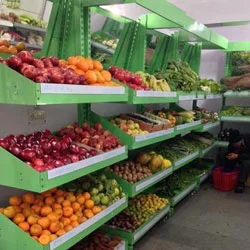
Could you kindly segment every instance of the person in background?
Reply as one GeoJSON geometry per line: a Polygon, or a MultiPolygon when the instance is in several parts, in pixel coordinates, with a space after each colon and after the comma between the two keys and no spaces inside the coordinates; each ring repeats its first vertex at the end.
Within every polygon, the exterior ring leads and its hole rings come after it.
{"type": "Polygon", "coordinates": [[[226,156],[226,160],[225,164],[227,169],[231,169],[235,167],[237,165],[239,165],[239,182],[236,187],[235,190],[236,193],[243,193],[245,189],[245,182],[247,181],[250,171],[250,142],[243,136],[242,136],[238,130],[234,130],[230,133],[229,140],[228,152],[226,156]]]}

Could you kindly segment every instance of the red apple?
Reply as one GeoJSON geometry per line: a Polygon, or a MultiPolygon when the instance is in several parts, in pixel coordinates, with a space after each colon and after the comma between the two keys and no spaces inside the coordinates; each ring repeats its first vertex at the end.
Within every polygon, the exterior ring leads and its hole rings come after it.
{"type": "Polygon", "coordinates": [[[36,76],[34,79],[35,82],[40,83],[49,83],[50,82],[48,77],[44,76],[36,76]]]}
{"type": "Polygon", "coordinates": [[[5,149],[7,150],[9,147],[9,142],[6,140],[2,138],[0,140],[0,146],[5,149]]]}
{"type": "Polygon", "coordinates": [[[14,56],[14,55],[10,57],[7,61],[8,61],[8,65],[12,68],[14,69],[18,69],[19,67],[22,63],[21,57],[20,59],[18,56],[14,56]]]}
{"type": "Polygon", "coordinates": [[[21,59],[23,63],[28,63],[28,64],[32,63],[33,59],[34,58],[30,52],[26,51],[22,51],[18,53],[17,56],[21,59]]]}
{"type": "Polygon", "coordinates": [[[35,66],[37,68],[44,68],[45,67],[43,61],[38,59],[34,58],[32,62],[33,66],[35,66]]]}
{"type": "Polygon", "coordinates": [[[54,67],[55,65],[55,67],[59,66],[59,62],[58,58],[57,58],[53,56],[52,56],[48,58],[50,59],[50,60],[54,67]]]}
{"type": "Polygon", "coordinates": [[[19,147],[17,144],[13,144],[9,147],[9,151],[14,155],[18,157],[20,154],[22,150],[19,144],[19,147]]]}
{"type": "Polygon", "coordinates": [[[41,159],[37,158],[35,159],[34,159],[32,163],[34,164],[32,165],[39,166],[44,166],[44,161],[41,159]]]}
{"type": "Polygon", "coordinates": [[[111,66],[108,70],[110,72],[112,76],[116,73],[117,69],[115,66],[111,66]]]}
{"type": "Polygon", "coordinates": [[[45,68],[53,68],[53,65],[49,58],[43,58],[42,60],[44,64],[45,68]]]}
{"type": "Polygon", "coordinates": [[[75,154],[73,154],[69,156],[71,163],[78,162],[79,160],[79,156],[75,154]]]}
{"type": "Polygon", "coordinates": [[[36,155],[36,152],[35,154],[34,150],[27,148],[23,150],[22,150],[20,154],[20,158],[25,161],[29,161],[31,162],[35,159],[36,155]]]}
{"type": "Polygon", "coordinates": [[[30,79],[34,79],[38,76],[39,72],[39,70],[34,67],[35,66],[30,65],[28,66],[27,66],[23,69],[21,73],[26,77],[30,79]]]}

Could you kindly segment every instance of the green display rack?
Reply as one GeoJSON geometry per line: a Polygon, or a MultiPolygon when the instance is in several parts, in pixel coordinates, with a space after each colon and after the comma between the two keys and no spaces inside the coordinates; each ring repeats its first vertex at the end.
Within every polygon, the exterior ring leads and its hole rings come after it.
{"type": "Polygon", "coordinates": [[[203,157],[209,152],[217,146],[217,142],[214,142],[212,145],[202,150],[201,151],[200,156],[203,157]]]}
{"type": "Polygon", "coordinates": [[[134,232],[128,232],[115,227],[107,226],[109,225],[104,225],[103,228],[106,232],[109,232],[114,233],[122,238],[126,239],[129,245],[133,245],[141,238],[158,222],[168,214],[170,210],[170,206],[168,206],[163,209],[150,218],[147,222],[142,225],[134,232]]]}
{"type": "Polygon", "coordinates": [[[201,128],[196,130],[198,132],[203,132],[207,131],[211,129],[213,129],[219,126],[220,126],[220,121],[215,121],[217,122],[209,122],[204,124],[203,123],[201,128]]]}
{"type": "Polygon", "coordinates": [[[204,100],[206,97],[206,93],[202,91],[197,91],[197,98],[195,99],[200,100],[204,100]]]}
{"type": "Polygon", "coordinates": [[[187,156],[182,158],[178,160],[173,163],[174,167],[174,171],[175,171],[184,166],[185,165],[186,165],[194,160],[199,158],[200,156],[200,152],[198,151],[196,151],[192,153],[187,156]]]}
{"type": "Polygon", "coordinates": [[[178,97],[178,101],[185,101],[196,100],[197,98],[197,91],[193,91],[187,92],[179,91],[178,93],[177,91],[178,97]]]}
{"type": "Polygon", "coordinates": [[[144,179],[136,183],[132,184],[123,179],[112,172],[108,172],[108,176],[109,176],[116,179],[122,188],[123,192],[125,192],[130,198],[135,196],[141,193],[145,190],[164,179],[173,173],[173,167],[169,167],[169,168],[163,170],[156,173],[151,176],[144,179]]]}
{"type": "Polygon", "coordinates": [[[114,134],[120,139],[123,144],[127,145],[128,149],[130,149],[130,150],[139,148],[153,144],[159,142],[172,138],[175,136],[175,132],[174,128],[172,128],[151,133],[139,136],[133,137],[125,133],[125,132],[108,121],[108,119],[103,118],[92,112],[91,114],[91,118],[93,122],[100,122],[103,126],[104,128],[109,130],[110,132],[114,134]]]}
{"type": "Polygon", "coordinates": [[[228,98],[230,97],[235,98],[233,97],[241,98],[239,97],[246,98],[250,97],[250,91],[228,91],[224,93],[224,97],[228,98]]]}
{"type": "Polygon", "coordinates": [[[221,116],[221,121],[226,122],[250,122],[250,116],[221,116]]]}
{"type": "Polygon", "coordinates": [[[0,236],[1,248],[5,249],[40,250],[64,250],[68,249],[75,244],[98,228],[120,212],[128,206],[127,198],[123,198],[116,202],[101,212],[85,222],[53,241],[49,245],[43,246],[36,241],[30,236],[19,228],[19,227],[6,217],[0,213],[0,236]],[[15,240],[10,240],[10,235],[15,235],[15,240]]]}
{"type": "Polygon", "coordinates": [[[201,120],[197,120],[199,121],[190,122],[192,123],[187,123],[180,125],[179,125],[175,127],[176,135],[189,133],[189,132],[201,129],[202,127],[201,120]]]}
{"type": "Polygon", "coordinates": [[[176,92],[169,92],[151,91],[135,91],[131,89],[129,89],[129,104],[145,104],[164,103],[173,103],[177,102],[178,99],[177,94],[176,92]]]}
{"type": "Polygon", "coordinates": [[[218,146],[216,147],[220,147],[224,148],[228,147],[229,143],[230,142],[224,141],[217,141],[216,145],[218,146]]]}
{"type": "Polygon", "coordinates": [[[0,103],[11,104],[36,105],[63,104],[86,103],[109,102],[128,102],[128,92],[127,88],[123,86],[119,87],[108,87],[94,86],[78,85],[56,84],[49,84],[43,83],[41,84],[35,83],[17,72],[6,66],[0,63],[0,73],[1,77],[0,88],[0,103]]]}
{"type": "Polygon", "coordinates": [[[206,98],[207,100],[216,99],[220,99],[224,96],[221,94],[206,94],[206,98]]]}
{"type": "Polygon", "coordinates": [[[41,173],[38,172],[17,158],[7,151],[0,147],[0,156],[4,164],[1,164],[0,167],[1,171],[0,180],[1,185],[4,185],[17,188],[41,193],[42,192],[58,186],[88,174],[104,168],[127,158],[127,151],[125,147],[118,148],[114,150],[74,163],[41,173]]]}
{"type": "Polygon", "coordinates": [[[182,191],[181,191],[175,196],[171,199],[171,206],[175,206],[188,195],[193,191],[194,191],[197,186],[198,182],[195,182],[193,183],[188,186],[182,191]]]}

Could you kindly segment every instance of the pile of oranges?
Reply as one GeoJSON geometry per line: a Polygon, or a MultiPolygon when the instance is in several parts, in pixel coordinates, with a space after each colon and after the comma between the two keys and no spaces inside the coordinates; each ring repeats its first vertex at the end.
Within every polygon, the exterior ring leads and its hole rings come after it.
{"type": "Polygon", "coordinates": [[[91,218],[96,214],[102,211],[101,207],[95,205],[94,201],[91,199],[91,195],[87,192],[78,194],[67,192],[56,188],[40,194],[26,193],[21,196],[13,196],[9,198],[9,206],[5,208],[0,208],[0,213],[1,213],[10,219],[24,231],[28,233],[38,242],[43,245],[47,245],[47,244],[91,218]]]}
{"type": "Polygon", "coordinates": [[[80,75],[84,75],[86,79],[86,81],[89,85],[104,86],[120,87],[120,85],[116,83],[111,80],[111,75],[109,71],[103,70],[103,64],[98,61],[93,60],[90,58],[85,58],[81,56],[76,56],[74,57],[69,57],[67,61],[65,60],[60,60],[60,64],[68,67],[69,68],[73,69],[76,74],[80,75]]]}

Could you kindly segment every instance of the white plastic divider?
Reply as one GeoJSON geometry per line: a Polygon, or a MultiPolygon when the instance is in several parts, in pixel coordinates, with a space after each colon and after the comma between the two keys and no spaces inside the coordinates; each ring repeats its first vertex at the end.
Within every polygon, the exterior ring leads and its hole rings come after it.
{"type": "Polygon", "coordinates": [[[189,186],[179,194],[174,197],[173,200],[173,205],[175,205],[185,197],[192,191],[193,191],[196,186],[196,183],[194,183],[189,186]]]}
{"type": "Polygon", "coordinates": [[[242,97],[246,97],[250,96],[250,91],[228,91],[224,93],[225,98],[226,97],[235,96],[242,97]]]}
{"type": "Polygon", "coordinates": [[[203,130],[207,130],[211,129],[220,125],[220,121],[215,121],[217,122],[210,122],[206,124],[203,125],[203,130]]]}
{"type": "Polygon", "coordinates": [[[171,129],[163,130],[158,131],[143,135],[135,136],[135,142],[138,142],[151,139],[162,136],[167,135],[173,133],[174,133],[174,128],[169,128],[171,129]]]}
{"type": "Polygon", "coordinates": [[[194,100],[198,99],[197,98],[196,94],[193,94],[189,95],[180,95],[179,97],[179,101],[194,100]]]}
{"type": "Polygon", "coordinates": [[[177,95],[177,93],[175,92],[171,92],[155,91],[142,91],[138,90],[140,91],[136,91],[136,96],[139,97],[176,97],[177,95]]]}
{"type": "Polygon", "coordinates": [[[48,175],[48,179],[52,179],[63,175],[68,174],[75,171],[85,168],[89,166],[97,163],[101,161],[107,160],[109,159],[125,153],[126,151],[126,149],[124,145],[123,147],[121,147],[105,153],[102,153],[93,157],[77,162],[70,164],[54,169],[48,171],[47,173],[48,175]]]}
{"type": "Polygon", "coordinates": [[[250,116],[221,116],[221,121],[237,122],[250,122],[250,116]]]}
{"type": "Polygon", "coordinates": [[[217,141],[216,145],[219,147],[228,147],[229,143],[228,141],[217,141]]]}
{"type": "Polygon", "coordinates": [[[222,98],[222,94],[207,94],[206,97],[206,99],[218,99],[222,98]]]}
{"type": "Polygon", "coordinates": [[[169,176],[173,171],[173,167],[171,167],[153,176],[147,180],[137,185],[136,186],[135,188],[136,192],[137,192],[146,187],[150,185],[159,179],[162,178],[169,176]]]}
{"type": "Polygon", "coordinates": [[[170,208],[170,206],[169,206],[165,208],[148,223],[143,227],[136,233],[134,235],[134,241],[137,241],[138,240],[147,232],[162,218],[169,212],[170,208]]]}
{"type": "Polygon", "coordinates": [[[197,120],[199,121],[196,121],[180,125],[176,126],[177,131],[188,128],[201,124],[201,120],[197,120]]]}
{"type": "Polygon", "coordinates": [[[75,236],[88,228],[94,224],[98,221],[114,211],[116,209],[122,205],[126,202],[126,198],[125,197],[114,203],[110,206],[101,212],[90,219],[84,222],[75,228],[58,238],[50,243],[50,250],[54,250],[55,249],[75,236]]]}
{"type": "Polygon", "coordinates": [[[41,93],[44,94],[94,94],[92,95],[97,94],[118,95],[117,94],[121,95],[125,93],[125,89],[123,86],[119,87],[98,86],[75,85],[61,84],[59,84],[41,83],[41,93]]]}

